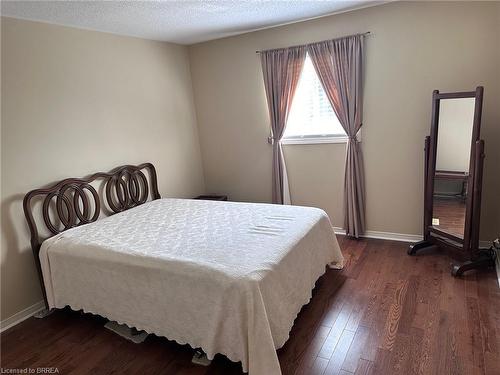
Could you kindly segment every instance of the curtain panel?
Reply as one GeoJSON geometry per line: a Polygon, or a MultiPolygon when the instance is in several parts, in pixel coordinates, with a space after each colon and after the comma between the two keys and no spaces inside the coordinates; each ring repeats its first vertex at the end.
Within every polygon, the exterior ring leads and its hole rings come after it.
{"type": "Polygon", "coordinates": [[[288,116],[293,98],[300,76],[304,63],[306,55],[306,46],[299,46],[287,48],[265,51],[260,52],[263,75],[270,120],[271,130],[272,156],[272,202],[279,204],[291,204],[286,166],[284,160],[281,140],[285,130],[288,116]]]}
{"type": "Polygon", "coordinates": [[[357,238],[365,231],[365,181],[362,151],[356,136],[362,125],[363,84],[363,61],[364,35],[354,35],[348,37],[311,44],[307,46],[307,50],[320,80],[334,111],[348,136],[344,188],[344,227],[348,236],[357,238]]]}

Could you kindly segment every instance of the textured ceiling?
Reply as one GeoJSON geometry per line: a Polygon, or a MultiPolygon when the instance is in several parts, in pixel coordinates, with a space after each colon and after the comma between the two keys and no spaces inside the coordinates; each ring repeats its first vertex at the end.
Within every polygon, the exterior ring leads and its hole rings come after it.
{"type": "Polygon", "coordinates": [[[257,29],[316,17],[345,10],[381,3],[383,1],[296,0],[175,0],[153,1],[5,1],[1,0],[1,14],[5,16],[32,20],[143,38],[173,42],[183,44],[191,44],[246,32],[257,29]]]}

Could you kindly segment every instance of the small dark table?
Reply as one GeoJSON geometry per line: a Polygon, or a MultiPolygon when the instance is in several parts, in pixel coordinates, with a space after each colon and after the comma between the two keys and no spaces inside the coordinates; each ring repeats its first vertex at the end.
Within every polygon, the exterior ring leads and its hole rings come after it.
{"type": "Polygon", "coordinates": [[[206,200],[211,200],[222,201],[226,201],[228,200],[228,196],[226,195],[200,195],[196,197],[193,199],[206,200]]]}
{"type": "Polygon", "coordinates": [[[435,173],[435,178],[437,179],[450,180],[460,180],[462,185],[461,193],[460,193],[459,197],[460,197],[464,200],[466,200],[468,191],[467,190],[467,184],[469,176],[469,173],[467,172],[445,171],[443,170],[436,170],[435,173]]]}

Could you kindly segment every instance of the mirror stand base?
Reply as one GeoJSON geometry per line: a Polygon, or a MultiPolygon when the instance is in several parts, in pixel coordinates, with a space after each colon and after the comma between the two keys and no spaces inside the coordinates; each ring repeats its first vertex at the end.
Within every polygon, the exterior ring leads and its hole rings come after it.
{"type": "Polygon", "coordinates": [[[407,252],[409,256],[414,255],[419,251],[423,249],[426,249],[435,246],[434,244],[426,240],[423,240],[410,245],[408,250],[407,252]]]}
{"type": "Polygon", "coordinates": [[[452,276],[457,277],[461,276],[465,272],[474,269],[481,269],[486,268],[495,267],[495,257],[493,253],[489,250],[480,250],[478,256],[473,260],[462,263],[457,265],[453,265],[451,272],[452,276]]]}

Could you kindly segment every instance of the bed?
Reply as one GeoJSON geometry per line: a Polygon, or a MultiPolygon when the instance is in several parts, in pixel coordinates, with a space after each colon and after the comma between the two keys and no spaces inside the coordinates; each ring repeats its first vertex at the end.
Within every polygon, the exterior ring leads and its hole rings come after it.
{"type": "Polygon", "coordinates": [[[153,166],[149,163],[138,166],[123,166],[109,173],[96,174],[86,179],[67,179],[48,189],[41,189],[30,192],[25,200],[25,210],[30,229],[37,229],[30,206],[35,196],[44,196],[43,217],[53,235],[44,241],[35,240],[32,232],[32,243],[48,308],[81,309],[178,342],[203,349],[209,359],[219,352],[235,362],[241,361],[243,370],[253,375],[272,375],[281,373],[276,350],[285,344],[294,321],[302,306],[308,303],[316,280],[325,272],[326,266],[342,268],[343,258],[329,219],[325,212],[316,208],[265,204],[160,198],[156,184],[156,173],[153,166]],[[99,220],[100,196],[90,183],[99,178],[106,180],[105,201],[114,214],[99,220]],[[59,214],[63,225],[58,227],[50,220],[59,214]],[[51,204],[56,215],[50,213],[51,204]],[[150,171],[147,179],[144,169],[150,171]]]}

